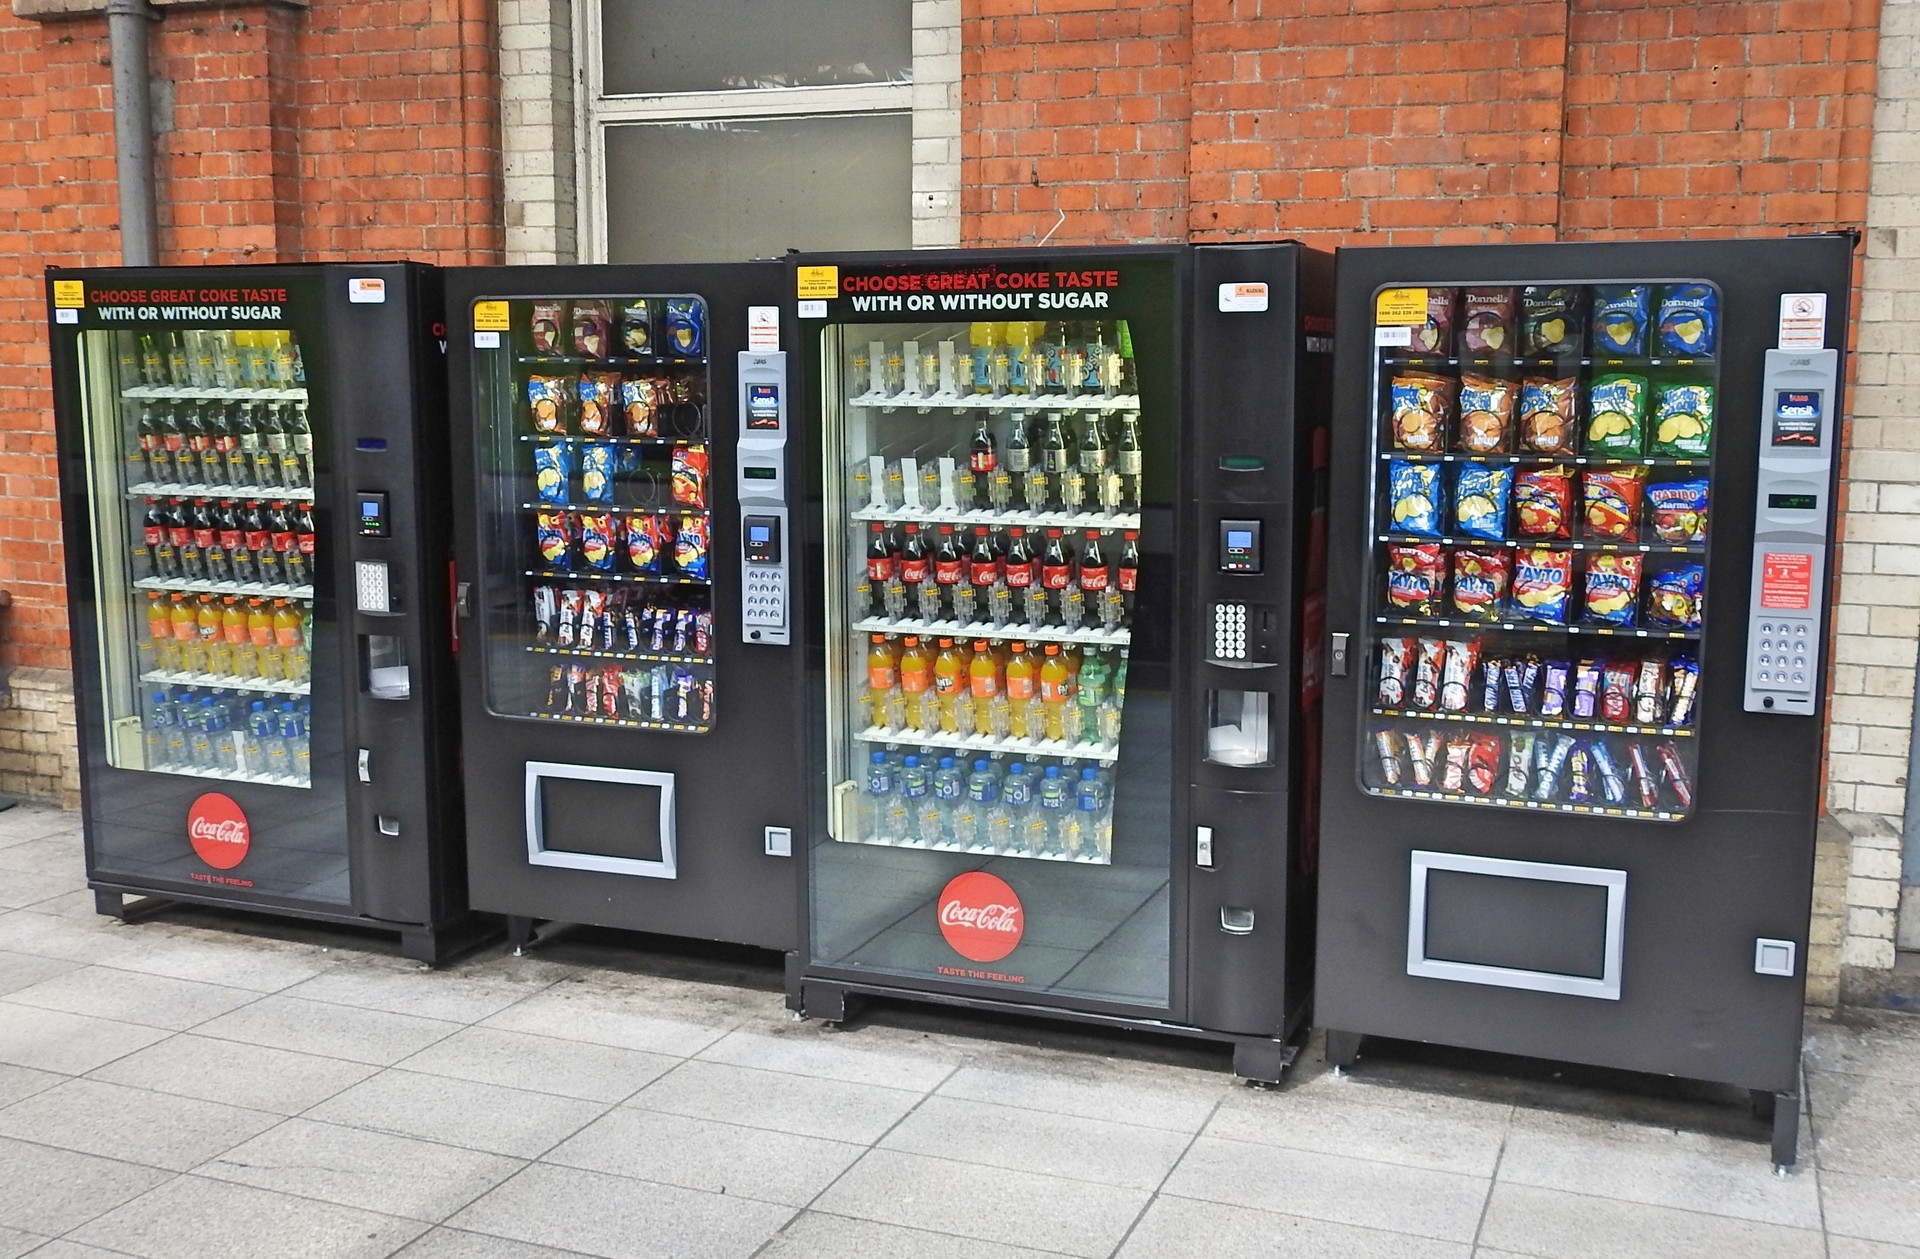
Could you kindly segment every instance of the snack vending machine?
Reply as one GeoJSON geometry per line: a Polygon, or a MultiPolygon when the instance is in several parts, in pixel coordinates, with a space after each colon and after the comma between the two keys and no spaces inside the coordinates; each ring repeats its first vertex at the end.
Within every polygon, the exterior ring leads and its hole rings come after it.
{"type": "Polygon", "coordinates": [[[1231,1041],[1241,1075],[1277,1080],[1306,1009],[1314,868],[1312,782],[1301,769],[1316,740],[1318,663],[1301,638],[1317,643],[1319,561],[1330,259],[1293,244],[1186,248],[927,253],[794,260],[795,344],[805,365],[809,549],[820,553],[822,616],[810,622],[812,764],[804,938],[789,977],[789,1004],[807,1016],[840,1020],[850,996],[891,996],[1110,1023],[1231,1041]]]}
{"type": "Polygon", "coordinates": [[[1339,256],[1339,372],[1335,398],[1330,667],[1316,1017],[1340,1066],[1369,1033],[1744,1086],[1775,1117],[1774,1162],[1791,1164],[1822,739],[1828,610],[1851,240],[1834,235],[1774,240],[1343,250],[1339,256]]]}
{"type": "Polygon", "coordinates": [[[789,369],[779,345],[783,263],[706,266],[470,269],[449,272],[461,680],[470,883],[474,906],[508,916],[510,940],[524,946],[540,919],[791,949],[796,913],[790,834],[801,823],[800,674],[791,641],[798,588],[787,535],[789,369]]]}
{"type": "Polygon", "coordinates": [[[406,955],[431,962],[466,934],[451,702],[444,408],[439,273],[407,264],[49,271],[51,348],[89,879],[101,912],[123,917],[162,901],[198,902],[398,931],[406,955]]]}

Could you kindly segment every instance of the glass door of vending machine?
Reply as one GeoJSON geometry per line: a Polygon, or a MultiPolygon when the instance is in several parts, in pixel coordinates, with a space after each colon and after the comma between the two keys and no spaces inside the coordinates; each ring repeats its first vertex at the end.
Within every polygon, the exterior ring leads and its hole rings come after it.
{"type": "MultiPolygon", "coordinates": [[[[1178,462],[1175,263],[1170,256],[1052,266],[1077,303],[993,302],[993,278],[1013,265],[892,267],[930,287],[963,286],[921,306],[935,314],[903,319],[896,301],[837,301],[831,320],[799,325],[820,388],[819,481],[824,500],[826,838],[810,855],[811,956],[816,967],[952,986],[1016,988],[1024,1001],[1164,1010],[1170,1004],[1172,775],[1176,752],[1170,590],[1178,462]],[[1032,316],[1014,321],[994,312],[1011,306],[1032,316]]],[[[838,267],[841,280],[890,269],[838,267]]]]}

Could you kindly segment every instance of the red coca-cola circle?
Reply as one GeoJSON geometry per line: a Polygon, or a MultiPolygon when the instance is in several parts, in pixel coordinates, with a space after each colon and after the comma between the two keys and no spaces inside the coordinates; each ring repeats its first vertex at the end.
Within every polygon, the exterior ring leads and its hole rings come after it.
{"type": "Polygon", "coordinates": [[[250,849],[250,825],[244,812],[234,800],[218,791],[201,794],[190,806],[187,827],[189,840],[198,856],[208,865],[219,870],[233,869],[245,859],[250,849]]]}
{"type": "Polygon", "coordinates": [[[951,947],[962,956],[977,962],[992,962],[1004,958],[1018,946],[1024,931],[1024,911],[1018,896],[1004,880],[979,870],[957,876],[944,887],[937,900],[937,916],[941,933],[951,947]]]}

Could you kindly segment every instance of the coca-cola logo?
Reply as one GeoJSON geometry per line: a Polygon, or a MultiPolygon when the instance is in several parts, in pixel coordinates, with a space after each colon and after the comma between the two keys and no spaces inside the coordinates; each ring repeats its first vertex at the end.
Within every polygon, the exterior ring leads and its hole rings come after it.
{"type": "Polygon", "coordinates": [[[233,869],[245,859],[250,849],[250,825],[244,812],[234,800],[220,792],[208,792],[197,797],[190,806],[187,825],[188,837],[195,852],[207,865],[220,870],[233,869]]]}
{"type": "Polygon", "coordinates": [[[976,962],[995,962],[1007,956],[1018,946],[1024,931],[1024,911],[1018,896],[1004,880],[979,870],[959,875],[947,884],[937,899],[938,926],[947,943],[960,955],[976,962]]]}

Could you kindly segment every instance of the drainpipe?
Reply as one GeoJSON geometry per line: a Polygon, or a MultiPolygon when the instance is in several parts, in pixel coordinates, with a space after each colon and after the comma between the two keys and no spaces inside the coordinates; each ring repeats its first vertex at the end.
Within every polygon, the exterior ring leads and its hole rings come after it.
{"type": "Polygon", "coordinates": [[[109,28],[115,135],[116,176],[118,185],[122,266],[151,266],[157,262],[157,226],[149,53],[149,25],[159,17],[146,0],[108,0],[106,7],[109,28]]]}

